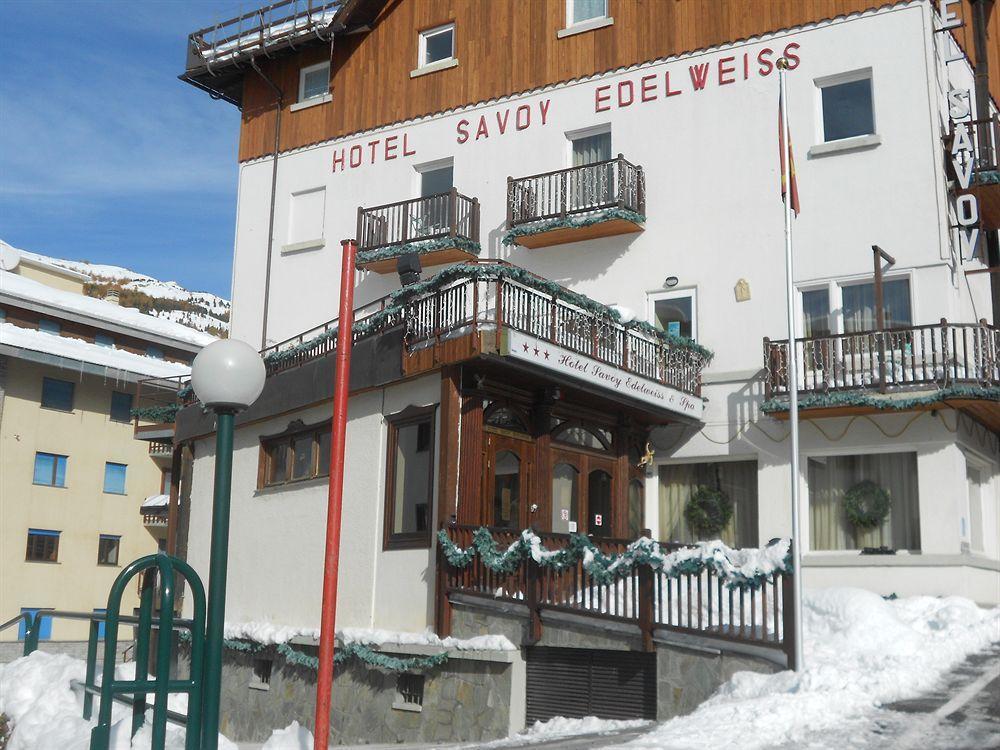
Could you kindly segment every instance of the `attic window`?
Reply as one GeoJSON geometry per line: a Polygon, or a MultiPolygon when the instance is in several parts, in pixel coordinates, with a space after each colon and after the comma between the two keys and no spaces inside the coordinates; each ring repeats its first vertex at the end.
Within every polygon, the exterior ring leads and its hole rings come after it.
{"type": "Polygon", "coordinates": [[[417,70],[411,71],[410,76],[413,77],[456,66],[458,62],[455,58],[455,23],[449,23],[419,33],[418,58],[417,70]]]}
{"type": "Polygon", "coordinates": [[[332,97],[329,91],[330,77],[330,63],[327,61],[300,69],[298,99],[297,103],[292,105],[292,111],[331,101],[332,97]]]}

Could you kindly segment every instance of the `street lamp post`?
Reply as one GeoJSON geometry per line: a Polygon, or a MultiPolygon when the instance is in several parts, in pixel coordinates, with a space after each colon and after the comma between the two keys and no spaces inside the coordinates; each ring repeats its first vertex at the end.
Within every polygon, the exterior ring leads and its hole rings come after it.
{"type": "Polygon", "coordinates": [[[196,357],[192,366],[192,386],[198,399],[216,414],[216,449],[206,634],[203,674],[202,739],[204,750],[217,750],[218,740],[223,638],[224,628],[230,509],[234,420],[235,414],[254,403],[262,391],[266,375],[264,364],[258,353],[245,342],[230,339],[217,341],[204,348],[196,357]]]}

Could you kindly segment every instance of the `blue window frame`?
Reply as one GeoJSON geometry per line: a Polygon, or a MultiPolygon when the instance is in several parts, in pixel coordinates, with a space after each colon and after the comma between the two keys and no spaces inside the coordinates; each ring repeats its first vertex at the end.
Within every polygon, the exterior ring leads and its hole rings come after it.
{"type": "Polygon", "coordinates": [[[36,452],[34,465],[33,484],[57,487],[66,487],[66,479],[67,456],[40,452],[36,452]]]}
{"type": "Polygon", "coordinates": [[[148,345],[146,351],[146,355],[151,358],[158,359],[164,359],[164,353],[162,349],[158,347],[153,345],[148,345]]]}
{"type": "Polygon", "coordinates": [[[131,412],[133,404],[133,398],[132,394],[115,391],[113,391],[111,396],[110,413],[110,420],[117,422],[122,422],[126,423],[131,422],[132,417],[131,412]]]}
{"type": "Polygon", "coordinates": [[[110,462],[106,462],[104,482],[104,487],[103,492],[111,494],[126,494],[126,477],[127,465],[110,462]]]}
{"type": "Polygon", "coordinates": [[[43,408],[65,411],[72,411],[74,402],[74,382],[66,381],[47,377],[43,377],[42,394],[41,404],[43,408]]]}
{"type": "MultiPolygon", "coordinates": [[[[106,621],[101,621],[98,625],[98,640],[104,640],[106,631],[106,621]]],[[[96,614],[106,614],[107,611],[106,608],[94,608],[93,611],[96,614]]]]}
{"type": "Polygon", "coordinates": [[[61,325],[56,321],[48,319],[40,319],[38,325],[38,329],[44,332],[59,335],[61,331],[61,325]]]}
{"type": "MultiPolygon", "coordinates": [[[[39,637],[40,640],[47,640],[51,638],[52,618],[45,618],[42,622],[39,637]]],[[[23,641],[25,639],[27,626],[25,620],[20,621],[18,632],[18,639],[23,641]]],[[[53,608],[30,608],[22,607],[20,610],[21,613],[29,613],[33,617],[41,610],[53,608]]]]}
{"type": "Polygon", "coordinates": [[[115,344],[115,341],[113,337],[107,334],[101,333],[95,333],[94,342],[96,345],[108,348],[113,348],[115,344]]]}
{"type": "Polygon", "coordinates": [[[25,561],[58,563],[58,550],[61,531],[28,528],[25,561]]]}

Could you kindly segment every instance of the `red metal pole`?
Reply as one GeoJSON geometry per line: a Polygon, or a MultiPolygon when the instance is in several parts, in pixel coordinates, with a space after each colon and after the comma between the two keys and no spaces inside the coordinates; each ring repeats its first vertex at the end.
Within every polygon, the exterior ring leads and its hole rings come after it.
{"type": "Polygon", "coordinates": [[[315,718],[314,750],[327,750],[329,737],[331,692],[334,673],[334,654],[344,469],[353,320],[353,304],[356,246],[355,239],[342,240],[342,266],[333,407],[325,557],[315,718]]]}

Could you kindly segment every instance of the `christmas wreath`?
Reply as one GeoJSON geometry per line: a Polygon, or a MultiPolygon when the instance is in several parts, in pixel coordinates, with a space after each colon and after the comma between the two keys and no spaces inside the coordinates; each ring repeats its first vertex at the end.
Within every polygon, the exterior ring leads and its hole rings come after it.
{"type": "Polygon", "coordinates": [[[891,507],[891,501],[888,493],[872,481],[866,480],[855,485],[848,490],[845,496],[844,507],[847,518],[855,529],[872,529],[880,527],[888,515],[891,507]]]}
{"type": "Polygon", "coordinates": [[[727,494],[721,490],[702,486],[693,493],[684,510],[684,517],[689,527],[701,536],[714,536],[727,526],[732,516],[733,510],[732,503],[727,494]]]}

